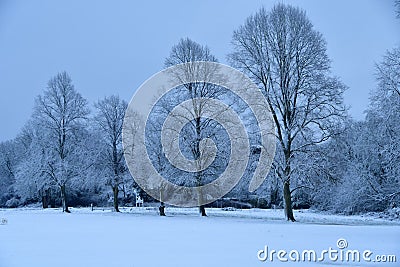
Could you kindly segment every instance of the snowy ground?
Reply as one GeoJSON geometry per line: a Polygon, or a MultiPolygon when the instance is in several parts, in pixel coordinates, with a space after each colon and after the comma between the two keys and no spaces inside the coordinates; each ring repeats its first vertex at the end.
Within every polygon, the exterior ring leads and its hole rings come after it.
{"type": "MultiPolygon", "coordinates": [[[[291,223],[284,221],[282,210],[240,210],[226,211],[219,209],[208,209],[208,218],[198,217],[196,209],[187,209],[167,208],[168,217],[158,217],[155,208],[123,208],[121,214],[114,213],[107,209],[71,209],[72,214],[64,214],[58,209],[31,209],[0,210],[0,219],[5,219],[0,227],[0,267],[17,267],[38,266],[42,267],[83,266],[137,267],[144,266],[241,266],[324,266],[328,265],[341,266],[399,266],[400,258],[400,223],[371,217],[322,215],[311,211],[296,211],[295,215],[299,222],[291,223]],[[292,262],[287,255],[293,250],[299,251],[299,256],[305,250],[315,250],[319,259],[323,250],[331,248],[346,256],[347,250],[357,250],[361,252],[361,261],[330,260],[328,254],[321,262],[292,262]],[[284,257],[290,262],[281,262],[275,253],[273,262],[268,258],[264,263],[258,259],[257,253],[268,245],[269,254],[271,250],[284,250],[288,253],[284,257]],[[395,255],[397,263],[373,262],[377,256],[395,255]],[[347,240],[348,248],[338,249],[337,240],[341,238],[347,240]],[[371,262],[365,262],[362,257],[364,250],[370,250],[372,254],[367,255],[371,262]]],[[[296,258],[295,252],[292,256],[296,258]]]]}

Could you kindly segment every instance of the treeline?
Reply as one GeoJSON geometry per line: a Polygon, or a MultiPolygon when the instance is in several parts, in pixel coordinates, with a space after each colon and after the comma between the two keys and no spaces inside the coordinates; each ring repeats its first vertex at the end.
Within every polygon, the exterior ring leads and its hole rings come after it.
{"type": "Polygon", "coordinates": [[[365,111],[366,117],[364,121],[346,120],[342,132],[327,143],[323,145],[325,151],[324,157],[320,158],[317,166],[321,166],[323,171],[327,173],[326,178],[318,181],[315,195],[312,199],[314,205],[322,209],[338,212],[355,213],[371,211],[381,211],[394,207],[399,207],[400,201],[400,48],[398,47],[387,52],[380,63],[376,65],[376,75],[377,86],[375,90],[371,92],[369,108],[365,111]]]}
{"type": "MultiPolygon", "coordinates": [[[[68,212],[68,205],[106,204],[107,200],[119,195],[121,189],[124,196],[131,195],[133,180],[128,173],[123,158],[121,137],[123,120],[127,103],[117,96],[106,97],[94,104],[95,110],[91,114],[88,102],[75,88],[70,77],[65,71],[58,74],[49,81],[46,90],[35,99],[34,111],[31,118],[26,124],[21,133],[13,140],[1,143],[1,205],[11,207],[42,201],[43,207],[54,206],[62,206],[64,211],[68,212]]],[[[118,204],[116,200],[113,207],[118,211],[118,204]]]]}
{"type": "MultiPolygon", "coordinates": [[[[257,84],[267,100],[276,128],[276,153],[272,168],[264,184],[253,194],[249,195],[247,183],[251,174],[247,175],[227,196],[248,201],[258,207],[284,207],[288,219],[294,221],[292,207],[314,207],[318,209],[349,214],[372,211],[382,211],[400,204],[400,47],[389,50],[375,68],[376,88],[372,93],[364,121],[358,121],[351,119],[343,102],[343,93],[347,87],[330,71],[330,61],[326,52],[326,42],[321,34],[315,29],[303,10],[288,5],[278,4],[268,11],[262,8],[234,32],[232,40],[233,50],[228,56],[230,64],[244,72],[257,84]]],[[[72,205],[106,205],[110,202],[117,212],[120,200],[131,204],[134,190],[139,190],[131,176],[124,161],[121,135],[127,103],[117,96],[106,97],[94,104],[94,110],[90,110],[88,101],[79,94],[67,73],[63,72],[50,79],[44,93],[35,99],[34,113],[15,139],[0,143],[0,207],[14,207],[42,201],[43,206],[62,206],[65,212],[72,205]]],[[[217,61],[207,47],[186,38],[173,47],[165,62],[165,66],[196,61],[217,61]]],[[[211,122],[199,119],[194,126],[204,131],[191,135],[192,129],[184,129],[186,145],[197,147],[204,133],[210,135],[213,129],[219,129],[217,136],[223,136],[223,130],[217,125],[207,129],[211,122]]],[[[189,95],[187,99],[203,97],[218,98],[221,94],[218,88],[183,85],[176,96],[189,95]]],[[[228,160],[223,157],[209,175],[214,175],[222,170],[217,167],[228,160]]],[[[194,176],[195,182],[200,184],[207,180],[205,171],[203,176],[194,176]]],[[[162,159],[162,149],[156,148],[153,160],[162,159]]],[[[193,150],[191,157],[196,158],[198,150],[193,150]]],[[[172,96],[170,104],[179,98],[172,96]]],[[[255,162],[258,156],[250,156],[255,162]]],[[[152,143],[159,146],[159,141],[152,143]]]]}

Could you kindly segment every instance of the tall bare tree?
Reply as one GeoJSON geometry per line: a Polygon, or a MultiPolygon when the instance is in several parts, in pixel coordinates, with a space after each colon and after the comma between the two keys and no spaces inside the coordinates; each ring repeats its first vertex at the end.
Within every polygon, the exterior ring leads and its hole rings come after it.
{"type": "Polygon", "coordinates": [[[297,154],[307,151],[308,147],[327,141],[331,135],[332,126],[345,112],[342,94],[345,87],[338,79],[330,76],[330,62],[326,53],[326,43],[320,33],[316,31],[304,11],[289,5],[277,4],[269,12],[262,8],[254,15],[249,17],[244,24],[238,30],[234,31],[232,43],[235,51],[228,56],[232,64],[247,73],[265,94],[276,125],[277,149],[277,154],[273,167],[283,183],[283,192],[285,204],[285,212],[288,220],[295,221],[292,208],[292,195],[294,188],[290,186],[296,169],[292,161],[297,154]]]}
{"type": "Polygon", "coordinates": [[[35,102],[33,123],[42,129],[46,138],[42,138],[41,147],[42,154],[46,155],[42,167],[41,173],[60,189],[63,211],[69,212],[67,201],[67,192],[66,188],[70,180],[78,176],[81,171],[77,166],[76,162],[78,151],[80,148],[79,143],[85,121],[89,113],[86,100],[75,90],[70,77],[65,71],[58,74],[49,81],[47,88],[42,95],[38,96],[35,102]]]}
{"type": "Polygon", "coordinates": [[[107,177],[106,184],[112,187],[113,194],[113,204],[115,212],[119,212],[118,201],[119,187],[123,181],[122,175],[126,172],[126,168],[124,164],[122,142],[122,134],[123,122],[127,106],[127,102],[113,95],[97,102],[95,106],[97,110],[94,120],[102,134],[102,138],[105,143],[105,150],[103,154],[100,158],[105,170],[105,176],[107,177]]]}
{"type": "MultiPolygon", "coordinates": [[[[205,109],[207,99],[214,98],[220,94],[220,90],[217,86],[204,82],[197,83],[187,83],[182,86],[188,92],[191,103],[190,113],[193,114],[194,121],[189,121],[192,127],[186,133],[186,137],[185,138],[189,153],[192,155],[193,159],[199,159],[201,155],[204,157],[200,144],[204,134],[205,128],[209,125],[211,120],[206,118],[202,118],[204,107],[205,109]]],[[[187,38],[185,39],[181,39],[178,44],[172,47],[169,57],[165,61],[165,66],[168,67],[178,64],[200,61],[205,61],[216,62],[217,60],[211,53],[208,47],[203,46],[187,38]]],[[[177,73],[175,78],[181,81],[189,80],[188,77],[196,77],[200,80],[205,77],[212,75],[212,70],[198,70],[189,67],[177,73]],[[187,77],[181,77],[182,74],[187,77]]],[[[204,161],[198,160],[197,171],[195,175],[196,185],[199,187],[205,183],[203,168],[204,161]]],[[[206,216],[206,213],[204,205],[200,205],[199,209],[202,216],[206,216]]]]}

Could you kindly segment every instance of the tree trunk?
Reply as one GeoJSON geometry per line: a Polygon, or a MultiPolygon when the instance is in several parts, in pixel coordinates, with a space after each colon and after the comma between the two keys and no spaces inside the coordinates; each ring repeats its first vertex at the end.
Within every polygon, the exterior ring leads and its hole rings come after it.
{"type": "Polygon", "coordinates": [[[48,190],[42,190],[42,205],[43,209],[49,208],[48,207],[48,190]]]}
{"type": "Polygon", "coordinates": [[[66,188],[65,184],[64,184],[60,186],[61,192],[62,205],[63,211],[64,212],[70,213],[69,209],[68,208],[66,196],[66,188]]]}
{"type": "Polygon", "coordinates": [[[201,216],[207,216],[205,209],[205,206],[203,205],[202,204],[199,208],[199,210],[201,214],[201,216]]]}
{"type": "Polygon", "coordinates": [[[48,196],[44,195],[42,197],[42,205],[43,209],[44,209],[48,208],[47,197],[48,196]]]}
{"type": "Polygon", "coordinates": [[[160,216],[166,216],[165,211],[165,207],[164,202],[160,202],[159,213],[160,216]]]}
{"type": "Polygon", "coordinates": [[[284,186],[283,191],[284,195],[285,207],[285,213],[287,220],[291,220],[292,222],[296,221],[293,214],[292,204],[291,197],[290,185],[289,181],[285,181],[287,182],[284,182],[284,186]]]}
{"type": "Polygon", "coordinates": [[[197,186],[199,201],[198,206],[199,204],[199,211],[202,217],[203,216],[207,216],[204,205],[202,205],[203,201],[203,198],[201,186],[201,172],[200,172],[196,175],[198,175],[197,179],[197,183],[198,187],[197,186]]]}
{"type": "Polygon", "coordinates": [[[118,195],[119,191],[118,189],[118,185],[112,187],[113,191],[113,201],[114,211],[119,212],[121,211],[119,211],[118,202],[118,195]]]}

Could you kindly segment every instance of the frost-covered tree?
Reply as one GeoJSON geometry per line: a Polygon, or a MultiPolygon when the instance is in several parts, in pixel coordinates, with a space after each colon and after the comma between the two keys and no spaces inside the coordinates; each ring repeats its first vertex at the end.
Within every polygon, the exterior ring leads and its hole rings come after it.
{"type": "Polygon", "coordinates": [[[366,139],[369,150],[366,156],[369,158],[368,171],[368,182],[373,192],[373,197],[378,201],[385,203],[394,202],[398,203],[400,198],[399,182],[400,172],[400,168],[398,163],[400,160],[400,48],[398,47],[392,50],[387,52],[382,61],[376,65],[377,89],[371,94],[370,103],[366,118],[366,139]]]}
{"type": "Polygon", "coordinates": [[[98,131],[102,143],[99,147],[100,153],[98,156],[98,162],[97,166],[101,170],[100,174],[105,178],[107,185],[111,187],[113,194],[113,204],[115,212],[119,212],[118,201],[119,187],[124,186],[123,179],[127,172],[123,155],[122,138],[122,134],[123,122],[127,106],[127,102],[114,95],[113,96],[107,97],[95,103],[95,105],[97,112],[94,118],[94,122],[98,131]]]}
{"type": "Polygon", "coordinates": [[[235,51],[228,56],[233,65],[248,74],[263,92],[268,102],[276,126],[277,148],[277,153],[274,164],[275,171],[282,181],[286,215],[288,220],[295,221],[292,209],[292,192],[291,183],[295,182],[296,167],[293,160],[300,154],[307,152],[311,147],[326,141],[331,137],[333,127],[345,112],[342,95],[345,87],[337,78],[330,76],[330,62],[326,52],[326,43],[321,34],[316,31],[304,11],[289,5],[278,4],[268,11],[263,8],[247,19],[244,25],[234,32],[232,43],[235,51]]]}
{"type": "Polygon", "coordinates": [[[383,58],[382,62],[376,65],[376,76],[378,83],[378,87],[374,93],[372,101],[377,100],[383,103],[388,101],[393,109],[393,105],[397,107],[400,96],[400,47],[396,47],[390,51],[387,51],[383,58]]]}
{"type": "Polygon", "coordinates": [[[327,210],[340,213],[352,213],[360,203],[356,198],[360,198],[359,191],[360,187],[365,187],[366,183],[360,181],[360,171],[358,167],[358,145],[362,142],[365,123],[355,121],[349,118],[344,123],[340,130],[340,133],[333,136],[330,140],[319,146],[315,153],[307,155],[306,162],[310,162],[312,167],[307,169],[304,177],[309,178],[312,188],[306,192],[311,196],[313,206],[321,210],[327,210]]]}
{"type": "Polygon", "coordinates": [[[63,211],[69,213],[67,199],[67,187],[73,179],[78,178],[84,169],[80,164],[83,146],[82,141],[86,135],[85,130],[85,122],[89,113],[87,102],[75,89],[73,85],[70,77],[66,72],[62,72],[49,80],[47,87],[43,94],[36,97],[32,122],[33,129],[40,129],[40,135],[32,144],[31,158],[26,163],[32,165],[34,160],[40,162],[35,166],[41,166],[37,173],[42,183],[48,183],[57,187],[60,191],[63,211]]]}
{"type": "MultiPolygon", "coordinates": [[[[207,155],[203,154],[200,144],[202,139],[206,137],[206,128],[212,124],[212,120],[207,118],[202,118],[207,99],[210,98],[215,98],[220,92],[218,86],[204,82],[200,82],[198,83],[186,83],[181,88],[191,101],[192,105],[190,110],[193,115],[194,119],[186,118],[189,123],[189,127],[187,127],[179,134],[184,135],[182,139],[187,149],[186,151],[192,159],[198,159],[207,155]]],[[[199,44],[187,38],[185,39],[181,39],[178,44],[172,47],[169,57],[166,58],[165,62],[165,66],[168,67],[178,64],[200,61],[205,61],[216,62],[217,60],[211,53],[208,47],[199,44]]],[[[194,179],[196,186],[204,185],[206,178],[202,170],[203,166],[200,165],[206,161],[206,159],[197,161],[200,164],[197,168],[194,179]]],[[[202,78],[212,74],[212,70],[206,70],[207,73],[199,73],[198,70],[188,68],[182,72],[192,77],[198,76],[202,78]]],[[[202,216],[206,216],[205,207],[200,205],[200,212],[202,216]]],[[[178,81],[185,80],[186,77],[180,77],[181,73],[180,73],[175,77],[178,81]]]]}
{"type": "Polygon", "coordinates": [[[15,140],[11,140],[9,141],[1,142],[0,145],[0,206],[4,205],[9,207],[13,207],[19,204],[18,196],[16,195],[15,188],[16,177],[17,167],[23,156],[24,151],[22,146],[15,140]]]}
{"type": "Polygon", "coordinates": [[[369,108],[366,112],[366,119],[360,122],[350,121],[346,124],[345,130],[322,147],[326,153],[324,161],[320,161],[318,170],[322,170],[332,178],[320,181],[321,188],[316,190],[314,197],[315,204],[318,208],[351,214],[370,211],[382,211],[391,207],[399,205],[400,195],[400,183],[399,179],[400,173],[399,163],[400,158],[400,53],[399,47],[387,52],[382,61],[376,65],[377,88],[371,93],[369,108]]]}
{"type": "Polygon", "coordinates": [[[48,204],[52,202],[50,194],[54,186],[49,178],[44,171],[46,167],[47,159],[45,152],[45,147],[47,142],[46,137],[45,130],[36,126],[33,120],[29,120],[25,125],[18,137],[19,142],[22,143],[25,149],[24,157],[18,165],[16,173],[16,188],[19,196],[20,196],[23,203],[37,202],[41,201],[43,208],[47,208],[48,204]]]}

